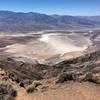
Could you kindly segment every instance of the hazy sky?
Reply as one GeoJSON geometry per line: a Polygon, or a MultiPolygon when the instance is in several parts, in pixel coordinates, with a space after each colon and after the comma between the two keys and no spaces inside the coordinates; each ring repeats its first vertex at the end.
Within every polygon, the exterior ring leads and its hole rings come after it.
{"type": "Polygon", "coordinates": [[[36,12],[49,14],[53,14],[68,15],[100,15],[100,0],[0,0],[0,10],[7,10],[21,12],[36,12]]]}

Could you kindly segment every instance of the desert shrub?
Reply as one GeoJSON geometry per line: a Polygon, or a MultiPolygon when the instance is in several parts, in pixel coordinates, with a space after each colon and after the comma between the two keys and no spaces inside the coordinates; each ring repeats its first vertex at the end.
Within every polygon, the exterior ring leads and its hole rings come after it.
{"type": "Polygon", "coordinates": [[[60,74],[57,78],[56,83],[62,83],[68,80],[73,80],[72,74],[74,73],[68,72],[64,72],[60,74]]]}
{"type": "Polygon", "coordinates": [[[98,84],[100,84],[100,74],[99,73],[93,74],[95,73],[89,73],[87,76],[88,81],[98,84]]]}
{"type": "Polygon", "coordinates": [[[24,83],[21,81],[19,84],[20,87],[24,87],[24,83]]]}
{"type": "Polygon", "coordinates": [[[36,89],[32,83],[30,86],[29,84],[26,88],[26,91],[27,93],[31,93],[35,91],[36,89]]]}
{"type": "Polygon", "coordinates": [[[43,85],[41,83],[37,81],[33,81],[33,83],[32,84],[27,86],[26,89],[27,93],[31,93],[35,91],[36,89],[37,91],[37,87],[40,85],[43,85]]]}
{"type": "Polygon", "coordinates": [[[14,99],[17,95],[16,89],[15,91],[12,86],[6,82],[0,82],[0,100],[14,100],[14,99]]]}
{"type": "Polygon", "coordinates": [[[34,81],[31,83],[35,86],[33,87],[38,87],[39,85],[43,85],[38,81],[34,81]]]}

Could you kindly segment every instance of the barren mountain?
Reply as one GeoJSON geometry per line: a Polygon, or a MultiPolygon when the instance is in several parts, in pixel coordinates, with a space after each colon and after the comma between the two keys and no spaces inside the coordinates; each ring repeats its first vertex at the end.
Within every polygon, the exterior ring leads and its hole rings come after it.
{"type": "Polygon", "coordinates": [[[100,23],[95,20],[91,20],[91,18],[89,19],[75,16],[71,16],[65,15],[67,16],[53,15],[49,15],[37,13],[32,12],[26,13],[20,12],[16,13],[18,12],[4,11],[0,11],[0,32],[26,32],[37,31],[41,30],[54,29],[72,29],[85,28],[89,27],[90,28],[99,27],[100,25],[100,23]]]}

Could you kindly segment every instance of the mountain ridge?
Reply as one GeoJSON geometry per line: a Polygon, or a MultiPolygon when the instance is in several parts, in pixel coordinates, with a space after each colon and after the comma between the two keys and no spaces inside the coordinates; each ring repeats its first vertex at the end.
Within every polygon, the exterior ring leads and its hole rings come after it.
{"type": "Polygon", "coordinates": [[[64,15],[52,15],[42,14],[34,12],[27,12],[29,13],[20,12],[4,11],[0,11],[0,32],[28,32],[41,30],[56,29],[69,29],[89,27],[89,28],[93,27],[97,27],[100,26],[100,22],[98,22],[94,20],[89,19],[81,17],[66,15],[62,16],[64,15]]]}

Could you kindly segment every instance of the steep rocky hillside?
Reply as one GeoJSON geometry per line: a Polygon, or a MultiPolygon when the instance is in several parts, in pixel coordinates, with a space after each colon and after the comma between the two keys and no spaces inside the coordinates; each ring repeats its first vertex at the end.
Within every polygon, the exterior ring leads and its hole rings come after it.
{"type": "MultiPolygon", "coordinates": [[[[0,60],[0,68],[4,69],[3,70],[7,71],[8,74],[11,79],[17,82],[17,81],[20,82],[20,81],[24,82],[26,80],[38,80],[50,78],[55,77],[60,78],[58,77],[65,79],[62,81],[69,80],[76,80],[77,82],[78,78],[80,80],[84,80],[89,81],[87,80],[95,81],[90,78],[92,78],[95,76],[91,76],[96,74],[98,78],[99,76],[100,78],[99,73],[100,75],[100,51],[99,51],[97,52],[96,52],[82,56],[77,58],[64,61],[61,62],[57,64],[51,65],[53,66],[41,64],[37,63],[39,62],[30,63],[22,61],[18,61],[12,58],[6,58],[2,60],[0,60]],[[88,77],[88,73],[90,76],[92,77],[88,77]],[[62,76],[59,76],[60,75],[62,76]]],[[[100,81],[99,79],[98,81],[100,81]]]]}

